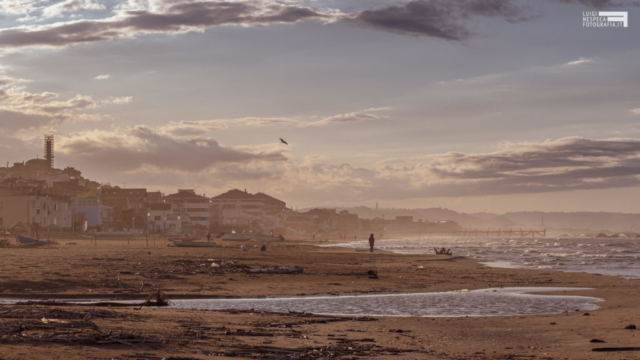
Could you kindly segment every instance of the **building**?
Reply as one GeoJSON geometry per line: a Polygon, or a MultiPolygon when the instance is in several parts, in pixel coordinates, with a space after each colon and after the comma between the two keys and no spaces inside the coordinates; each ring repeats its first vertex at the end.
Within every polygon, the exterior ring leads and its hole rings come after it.
{"type": "Polygon", "coordinates": [[[162,203],[163,201],[163,195],[160,191],[156,191],[154,192],[147,192],[147,203],[149,204],[153,204],[162,203]]]}
{"type": "Polygon", "coordinates": [[[49,228],[70,228],[72,221],[72,215],[70,203],[63,199],[47,195],[40,195],[36,189],[24,188],[0,188],[0,228],[6,229],[19,222],[25,224],[30,227],[37,223],[40,229],[49,228]]]}
{"type": "Polygon", "coordinates": [[[149,230],[155,232],[174,232],[178,233],[181,232],[181,219],[182,221],[181,213],[182,205],[175,205],[171,203],[153,203],[149,205],[148,214],[148,218],[149,230]]]}
{"type": "Polygon", "coordinates": [[[69,181],[59,182],[54,182],[50,190],[55,193],[69,198],[73,198],[77,197],[82,194],[86,193],[88,190],[84,184],[84,179],[70,179],[69,181]]]}
{"type": "Polygon", "coordinates": [[[83,199],[77,199],[72,202],[72,212],[75,218],[79,218],[83,217],[86,222],[86,228],[89,229],[93,228],[104,229],[111,229],[114,224],[114,211],[112,207],[103,205],[98,198],[87,198],[83,199]]]}
{"type": "Polygon", "coordinates": [[[263,212],[274,215],[282,213],[286,208],[286,202],[280,200],[264,193],[260,192],[253,195],[254,196],[264,200],[263,212]]]}
{"type": "Polygon", "coordinates": [[[164,196],[165,203],[170,203],[181,209],[182,216],[181,221],[183,230],[209,229],[210,225],[210,200],[206,196],[198,195],[191,189],[179,189],[178,193],[164,196]]]}
{"type": "Polygon", "coordinates": [[[100,195],[100,200],[103,205],[109,206],[115,209],[125,209],[130,208],[137,212],[143,211],[146,209],[147,191],[146,189],[137,189],[103,188],[100,195]]]}
{"type": "Polygon", "coordinates": [[[263,218],[264,213],[265,199],[241,190],[234,189],[212,198],[211,201],[211,222],[213,226],[240,228],[241,227],[250,227],[258,224],[263,218]]]}

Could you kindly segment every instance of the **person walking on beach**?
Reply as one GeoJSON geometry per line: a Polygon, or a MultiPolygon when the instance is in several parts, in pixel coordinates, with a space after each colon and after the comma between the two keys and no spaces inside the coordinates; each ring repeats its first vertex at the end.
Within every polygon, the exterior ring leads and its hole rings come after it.
{"type": "Polygon", "coordinates": [[[374,234],[371,234],[369,238],[370,250],[370,252],[373,252],[374,246],[375,241],[374,234]]]}
{"type": "Polygon", "coordinates": [[[209,233],[207,233],[206,237],[208,242],[210,242],[211,238],[211,234],[209,233]]]}

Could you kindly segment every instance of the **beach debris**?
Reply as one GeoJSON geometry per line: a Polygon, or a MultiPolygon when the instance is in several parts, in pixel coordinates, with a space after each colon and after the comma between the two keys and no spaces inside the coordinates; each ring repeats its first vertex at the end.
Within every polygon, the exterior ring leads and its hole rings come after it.
{"type": "Polygon", "coordinates": [[[368,278],[371,279],[378,279],[378,274],[376,270],[369,270],[367,273],[368,278]]]}
{"type": "Polygon", "coordinates": [[[627,326],[626,325],[625,329],[633,330],[637,329],[636,325],[632,324],[627,326]]]}
{"type": "Polygon", "coordinates": [[[451,256],[452,254],[451,249],[446,249],[443,247],[439,248],[441,249],[434,248],[435,254],[442,255],[447,255],[451,256]]]}
{"type": "Polygon", "coordinates": [[[425,269],[424,266],[419,266],[415,269],[420,270],[424,270],[425,269]]]}
{"type": "MultiPolygon", "coordinates": [[[[555,322],[551,322],[550,325],[556,325],[556,323],[555,322]]],[[[592,340],[592,342],[593,342],[593,341],[592,340]]]]}
{"type": "Polygon", "coordinates": [[[169,304],[164,295],[159,288],[157,291],[150,294],[148,298],[143,304],[145,306],[161,307],[168,306],[169,304]]]}
{"type": "Polygon", "coordinates": [[[249,251],[248,247],[246,245],[242,245],[241,248],[243,251],[249,251]]]}
{"type": "Polygon", "coordinates": [[[586,312],[588,313],[584,313],[583,316],[590,316],[590,313],[586,312]]]}
{"type": "Polygon", "coordinates": [[[247,273],[256,273],[277,274],[298,274],[303,273],[303,268],[299,266],[283,266],[279,267],[275,267],[260,269],[246,269],[247,273]]]}
{"type": "Polygon", "coordinates": [[[267,248],[266,245],[263,244],[260,248],[261,251],[266,251],[267,248]]]}
{"type": "Polygon", "coordinates": [[[606,341],[599,339],[593,339],[589,342],[592,343],[606,343],[606,341]]]}
{"type": "Polygon", "coordinates": [[[608,348],[596,348],[592,349],[592,351],[597,352],[609,352],[628,351],[640,351],[640,347],[610,347],[608,348]]]}

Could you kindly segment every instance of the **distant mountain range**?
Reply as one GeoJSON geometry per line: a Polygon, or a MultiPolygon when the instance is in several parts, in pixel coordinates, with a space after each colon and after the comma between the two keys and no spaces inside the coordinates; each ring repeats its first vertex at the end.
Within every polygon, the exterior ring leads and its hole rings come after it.
{"type": "Polygon", "coordinates": [[[545,228],[551,230],[561,231],[620,232],[640,232],[640,214],[613,213],[603,212],[511,212],[503,214],[483,213],[459,213],[455,211],[443,208],[409,209],[378,209],[363,207],[352,207],[350,208],[341,208],[337,210],[347,210],[351,213],[358,214],[360,218],[371,219],[376,217],[388,219],[393,219],[397,216],[413,216],[415,221],[421,219],[427,221],[452,220],[458,222],[462,227],[470,229],[503,228],[501,229],[518,228],[528,229],[533,228],[538,229],[545,228]]]}

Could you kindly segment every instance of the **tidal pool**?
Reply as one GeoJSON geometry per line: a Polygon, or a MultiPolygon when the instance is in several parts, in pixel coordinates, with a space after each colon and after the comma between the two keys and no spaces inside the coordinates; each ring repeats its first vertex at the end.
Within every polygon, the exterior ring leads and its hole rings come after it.
{"type": "MultiPolygon", "coordinates": [[[[586,288],[520,287],[511,288],[494,288],[466,291],[468,290],[446,292],[375,295],[270,298],[210,299],[181,299],[171,300],[168,308],[179,309],[220,310],[251,310],[281,313],[294,312],[304,312],[329,315],[368,316],[464,317],[536,315],[578,311],[590,311],[599,308],[595,303],[605,301],[600,298],[570,295],[549,295],[532,293],[590,290],[586,288]]],[[[90,305],[97,300],[59,300],[63,302],[90,305]]],[[[10,304],[29,299],[0,299],[0,304],[10,304]]],[[[132,303],[140,301],[120,301],[126,303],[132,303]]]]}
{"type": "Polygon", "coordinates": [[[598,309],[596,302],[605,301],[599,298],[580,296],[530,294],[539,292],[589,290],[585,288],[538,288],[495,288],[468,291],[378,295],[271,298],[256,299],[172,300],[170,307],[180,309],[223,310],[250,310],[286,313],[290,311],[332,315],[385,316],[453,317],[474,316],[505,316],[528,315],[560,313],[568,311],[588,311],[598,309]]]}

